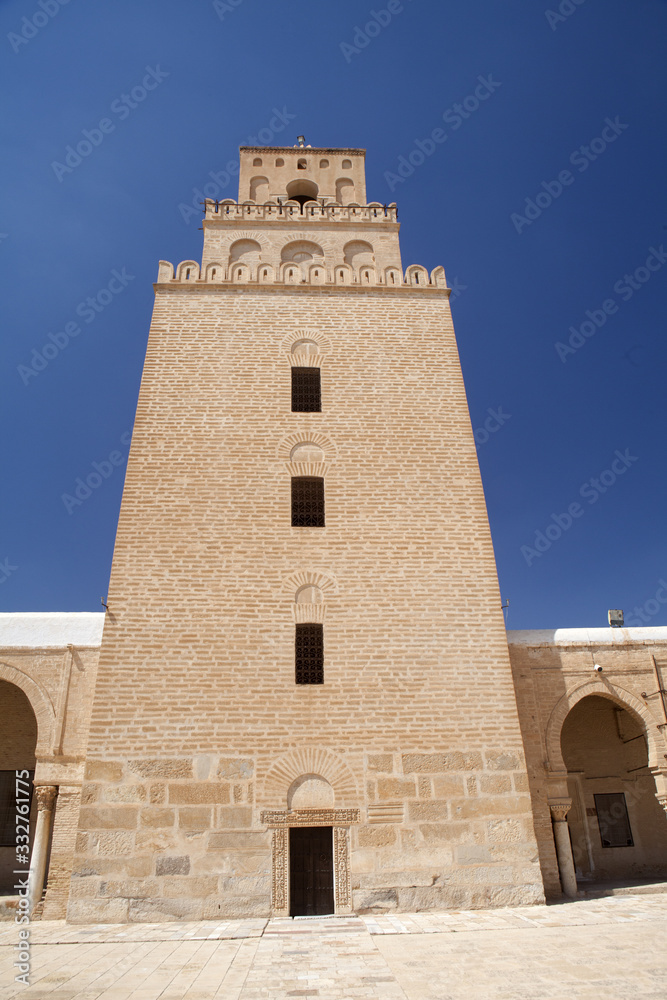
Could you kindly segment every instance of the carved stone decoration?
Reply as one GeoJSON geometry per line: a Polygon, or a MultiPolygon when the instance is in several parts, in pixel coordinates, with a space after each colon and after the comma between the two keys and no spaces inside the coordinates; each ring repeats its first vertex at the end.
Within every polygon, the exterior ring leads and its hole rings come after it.
{"type": "Polygon", "coordinates": [[[667,795],[656,795],[657,799],[660,804],[667,814],[667,795]]]}
{"type": "Polygon", "coordinates": [[[49,785],[40,785],[35,787],[35,793],[37,801],[38,812],[46,811],[52,812],[58,787],[49,785]]]}
{"type": "Polygon", "coordinates": [[[333,832],[334,874],[335,896],[335,908],[337,912],[351,912],[351,884],[349,860],[348,832],[346,828],[334,827],[333,832]]]}
{"type": "Polygon", "coordinates": [[[274,913],[285,913],[288,908],[287,900],[288,894],[287,847],[288,837],[287,828],[277,828],[273,830],[272,841],[272,909],[274,913]]]}
{"type": "Polygon", "coordinates": [[[298,826],[345,826],[360,822],[360,809],[297,809],[296,810],[264,811],[260,814],[261,823],[271,828],[298,826]]]}
{"type": "Polygon", "coordinates": [[[565,799],[558,802],[549,802],[549,807],[551,812],[552,818],[554,822],[565,822],[568,813],[572,806],[572,799],[565,799]]]}

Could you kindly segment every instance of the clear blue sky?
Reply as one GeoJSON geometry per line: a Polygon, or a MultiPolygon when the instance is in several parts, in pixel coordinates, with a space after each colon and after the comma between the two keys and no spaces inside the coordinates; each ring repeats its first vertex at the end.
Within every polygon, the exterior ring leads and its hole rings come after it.
{"type": "MultiPolygon", "coordinates": [[[[107,587],[124,470],[150,320],[158,261],[200,257],[199,221],[183,210],[252,136],[290,145],[301,132],[312,145],[366,147],[369,199],[398,202],[404,264],[443,265],[454,288],[453,312],[495,544],[503,599],[510,598],[508,627],[602,626],[609,608],[640,609],[648,625],[667,625],[665,518],[665,305],[667,232],[665,114],[667,71],[667,2],[661,0],[561,0],[560,4],[524,0],[415,0],[369,3],[347,0],[313,2],[132,0],[6,0],[0,3],[4,156],[0,219],[4,311],[2,383],[3,432],[0,606],[5,611],[98,610],[107,587]],[[77,506],[62,502],[94,469],[97,462],[101,484],[77,506]],[[436,128],[447,137],[419,162],[418,148],[436,128]],[[291,118],[282,132],[268,136],[274,109],[291,118]],[[89,135],[80,164],[65,151],[85,139],[89,135]],[[414,172],[397,183],[391,175],[412,159],[414,172]]],[[[220,197],[238,195],[233,180],[220,197]]]]}

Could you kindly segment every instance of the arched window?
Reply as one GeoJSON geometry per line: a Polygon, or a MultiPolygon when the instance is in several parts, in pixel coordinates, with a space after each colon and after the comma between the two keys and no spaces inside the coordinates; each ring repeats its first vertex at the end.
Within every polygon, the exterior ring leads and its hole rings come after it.
{"type": "Polygon", "coordinates": [[[365,241],[358,240],[348,242],[344,247],[344,262],[352,266],[373,265],[375,261],[372,245],[365,241]]]}
{"type": "Polygon", "coordinates": [[[324,487],[324,479],[320,477],[291,477],[291,525],[295,527],[325,527],[324,487]]]}
{"type": "Polygon", "coordinates": [[[324,461],[324,452],[319,446],[313,442],[301,442],[292,449],[290,455],[290,461],[298,463],[318,463],[324,461]]]}
{"type": "Polygon", "coordinates": [[[347,170],[348,170],[352,168],[352,164],[351,160],[345,158],[342,162],[342,169],[347,170]]]}
{"type": "Polygon", "coordinates": [[[234,242],[230,247],[229,264],[242,262],[250,265],[259,261],[261,252],[261,246],[257,241],[249,239],[242,239],[234,242]]]}
{"type": "Polygon", "coordinates": [[[354,184],[352,180],[348,178],[339,178],[336,182],[336,201],[345,206],[354,200],[354,184]]]}
{"type": "Polygon", "coordinates": [[[329,160],[327,159],[321,159],[319,165],[320,169],[325,169],[329,167],[329,160]]]}
{"type": "Polygon", "coordinates": [[[298,202],[302,206],[309,201],[317,200],[319,190],[318,185],[312,181],[303,179],[305,180],[292,181],[287,184],[286,191],[289,200],[298,202]]]}
{"type": "Polygon", "coordinates": [[[275,165],[276,167],[280,167],[284,166],[284,159],[278,157],[275,161],[275,165]]]}
{"type": "Polygon", "coordinates": [[[262,166],[262,159],[258,157],[257,157],[253,159],[253,166],[262,166]]]}
{"type": "Polygon", "coordinates": [[[250,184],[250,199],[258,203],[264,203],[268,200],[269,192],[269,183],[268,178],[261,176],[256,176],[251,179],[250,184]]]}
{"type": "Polygon", "coordinates": [[[302,158],[298,160],[297,165],[297,169],[302,170],[308,169],[307,168],[307,161],[302,158]]]}
{"type": "Polygon", "coordinates": [[[316,260],[324,262],[324,252],[321,246],[313,242],[303,240],[299,240],[288,244],[283,247],[281,253],[281,262],[301,262],[311,260],[316,260]]]}

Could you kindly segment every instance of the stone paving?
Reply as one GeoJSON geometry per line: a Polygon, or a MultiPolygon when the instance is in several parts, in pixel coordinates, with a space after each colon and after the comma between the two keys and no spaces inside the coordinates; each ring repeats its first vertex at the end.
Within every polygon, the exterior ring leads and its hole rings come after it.
{"type": "Polygon", "coordinates": [[[667,996],[667,895],[629,895],[555,905],[486,910],[331,918],[75,926],[59,921],[32,924],[32,967],[29,986],[13,982],[17,926],[8,922],[0,926],[0,1000],[21,997],[31,1000],[282,1000],[293,997],[313,997],[322,1000],[395,1000],[600,1000],[664,1000],[667,996]]]}

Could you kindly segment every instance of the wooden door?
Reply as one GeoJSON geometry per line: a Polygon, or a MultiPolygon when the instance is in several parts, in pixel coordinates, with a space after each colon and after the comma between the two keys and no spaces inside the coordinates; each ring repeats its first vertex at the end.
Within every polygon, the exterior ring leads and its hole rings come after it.
{"type": "Polygon", "coordinates": [[[306,916],[322,914],[332,914],[334,910],[333,869],[333,834],[332,827],[316,827],[310,828],[294,827],[289,830],[290,852],[290,915],[295,916],[306,916]]]}

